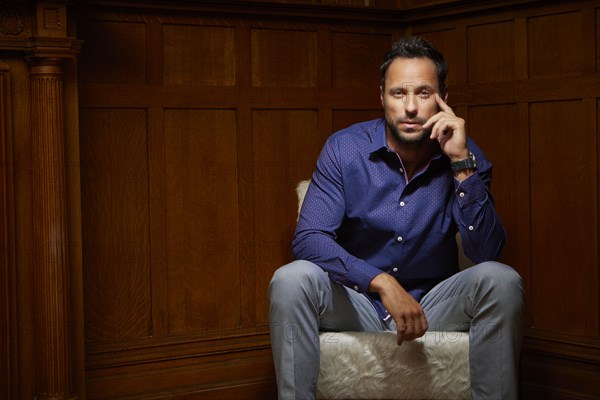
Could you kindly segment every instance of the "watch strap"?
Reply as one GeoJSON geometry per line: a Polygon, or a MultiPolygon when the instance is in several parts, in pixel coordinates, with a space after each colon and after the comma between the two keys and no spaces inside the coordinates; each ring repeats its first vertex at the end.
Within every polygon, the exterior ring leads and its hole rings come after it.
{"type": "Polygon", "coordinates": [[[477,165],[475,157],[473,153],[469,151],[468,156],[466,159],[461,160],[453,162],[450,163],[453,172],[458,172],[462,170],[468,169],[472,169],[476,168],[477,165]]]}

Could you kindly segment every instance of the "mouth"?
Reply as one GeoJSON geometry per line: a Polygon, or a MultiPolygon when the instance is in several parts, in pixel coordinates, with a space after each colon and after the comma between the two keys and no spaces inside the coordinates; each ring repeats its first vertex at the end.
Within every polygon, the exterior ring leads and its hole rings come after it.
{"type": "Polygon", "coordinates": [[[407,131],[414,131],[420,129],[422,125],[420,121],[412,120],[401,120],[403,121],[399,121],[400,125],[407,131]]]}

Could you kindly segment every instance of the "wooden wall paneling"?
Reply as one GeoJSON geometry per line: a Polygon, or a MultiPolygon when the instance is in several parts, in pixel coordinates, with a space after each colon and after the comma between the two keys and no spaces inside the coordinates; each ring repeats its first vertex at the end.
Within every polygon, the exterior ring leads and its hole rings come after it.
{"type": "Polygon", "coordinates": [[[158,18],[145,18],[146,28],[146,45],[145,43],[147,62],[146,66],[147,81],[148,85],[157,86],[164,84],[164,71],[165,67],[164,52],[164,39],[163,24],[158,18]]]}
{"type": "Polygon", "coordinates": [[[522,369],[523,373],[521,398],[526,399],[544,398],[550,400],[569,400],[578,399],[592,400],[600,397],[600,385],[598,385],[598,376],[600,376],[600,365],[594,362],[584,363],[568,358],[559,358],[543,353],[539,354],[535,353],[523,358],[522,369]]]}
{"type": "MultiPolygon", "coordinates": [[[[273,374],[268,347],[266,290],[273,270],[290,259],[289,245],[296,214],[295,183],[311,175],[319,150],[328,135],[353,123],[381,116],[378,68],[385,50],[400,31],[421,34],[435,43],[450,61],[450,101],[466,119],[471,133],[495,165],[493,194],[510,236],[503,260],[517,268],[528,285],[528,319],[534,326],[526,340],[524,367],[537,367],[544,356],[549,368],[559,372],[561,359],[567,352],[576,370],[591,371],[575,348],[594,349],[598,334],[597,209],[591,215],[584,209],[591,199],[597,205],[596,183],[597,167],[596,141],[585,133],[566,157],[581,174],[559,171],[549,153],[563,149],[556,126],[573,122],[578,132],[598,131],[591,122],[598,110],[589,103],[597,97],[598,78],[590,68],[591,47],[579,45],[594,29],[588,25],[600,16],[593,2],[536,3],[468,14],[459,12],[437,19],[435,11],[399,28],[397,23],[357,23],[335,17],[308,19],[301,11],[272,16],[249,13],[152,10],[92,10],[81,17],[82,38],[98,49],[81,56],[81,103],[84,111],[103,109],[145,110],[147,139],[150,280],[140,284],[151,287],[150,331],[156,336],[88,343],[88,397],[182,397],[193,392],[195,398],[234,397],[248,388],[248,397],[273,397],[273,374]],[[567,279],[588,289],[587,294],[569,293],[568,302],[576,310],[568,328],[561,328],[547,307],[558,303],[556,282],[567,279]],[[123,70],[111,71],[111,59],[125,58],[123,70]],[[104,38],[124,35],[126,43],[103,44],[104,38]],[[190,241],[208,242],[208,250],[189,245],[190,241]],[[579,274],[567,273],[563,264],[575,269],[579,274]],[[552,336],[557,344],[549,348],[546,340],[552,336]],[[221,304],[228,310],[222,314],[214,311],[221,304]],[[562,26],[576,27],[564,35],[562,26]],[[573,218],[562,209],[573,208],[573,218]],[[568,59],[549,65],[565,55],[568,59]]],[[[539,390],[537,377],[524,371],[526,393],[561,393],[570,378],[548,391],[539,390]]],[[[586,377],[583,389],[570,393],[584,398],[593,392],[586,377]]]]}
{"type": "Polygon", "coordinates": [[[333,69],[333,59],[332,55],[333,43],[332,32],[328,29],[321,27],[317,32],[317,77],[318,89],[330,89],[333,85],[332,79],[333,79],[332,73],[333,69]]]}
{"type": "MultiPolygon", "coordinates": [[[[12,375],[16,398],[35,394],[35,375],[30,366],[35,365],[34,356],[35,352],[34,337],[34,320],[33,291],[30,286],[33,279],[33,252],[32,191],[32,182],[30,108],[28,101],[20,101],[15,98],[11,104],[13,132],[14,192],[15,258],[15,271],[19,271],[15,278],[15,288],[17,324],[17,333],[13,347],[18,361],[12,375]]],[[[22,57],[16,56],[2,58],[9,67],[11,79],[10,85],[11,93],[19,93],[22,100],[30,96],[28,67],[22,57]]]]}
{"type": "MultiPolygon", "coordinates": [[[[318,85],[319,91],[332,90],[333,84],[333,48],[333,32],[325,27],[321,27],[318,32],[318,47],[317,51],[318,85]]],[[[321,104],[318,111],[318,131],[321,137],[320,142],[325,143],[326,139],[332,132],[332,125],[333,111],[330,104],[321,104]]],[[[312,171],[304,178],[308,179],[312,177],[312,171]]]]}
{"type": "MultiPolygon", "coordinates": [[[[166,185],[165,158],[164,114],[162,108],[153,107],[148,109],[148,159],[149,207],[150,220],[149,233],[149,243],[151,278],[151,307],[152,311],[151,322],[152,326],[151,333],[153,337],[165,337],[169,331],[168,294],[167,236],[166,193],[164,189],[166,185]]],[[[156,78],[162,79],[162,75],[157,73],[156,78]]]]}
{"type": "Polygon", "coordinates": [[[254,201],[255,251],[257,267],[257,317],[259,322],[267,323],[268,319],[268,300],[265,292],[274,270],[291,260],[290,245],[296,219],[297,205],[295,186],[301,180],[311,176],[314,168],[314,163],[322,145],[318,129],[318,112],[314,110],[254,110],[252,117],[252,133],[255,162],[254,201]]]}
{"type": "Polygon", "coordinates": [[[563,336],[556,339],[542,339],[530,337],[525,338],[526,348],[521,358],[521,392],[523,398],[537,398],[541,396],[545,398],[568,399],[597,399],[600,394],[600,387],[597,379],[600,369],[600,349],[594,343],[594,339],[576,338],[563,336]]]}
{"type": "Polygon", "coordinates": [[[231,27],[193,26],[186,25],[164,24],[163,28],[164,36],[164,84],[181,85],[202,85],[235,86],[235,44],[235,28],[231,27]]]}
{"type": "Polygon", "coordinates": [[[235,328],[240,323],[240,300],[238,224],[238,207],[236,115],[233,110],[165,110],[166,209],[167,213],[167,253],[169,297],[169,334],[180,334],[203,330],[235,328]]]}
{"type": "Polygon", "coordinates": [[[457,56],[459,56],[457,47],[458,45],[459,32],[457,31],[458,27],[454,27],[438,28],[438,30],[429,30],[425,27],[419,27],[421,26],[413,28],[412,33],[428,40],[443,54],[449,65],[449,69],[446,81],[446,85],[451,85],[456,84],[459,80],[459,75],[463,73],[459,69],[462,63],[457,56]]]}
{"type": "Polygon", "coordinates": [[[581,44],[581,74],[593,74],[596,70],[596,47],[594,37],[595,39],[596,23],[596,9],[590,5],[587,7],[582,7],[581,12],[580,40],[581,44]]]}
{"type": "Polygon", "coordinates": [[[68,220],[67,218],[68,232],[69,273],[71,298],[70,307],[71,314],[69,323],[73,326],[71,339],[73,372],[72,376],[74,392],[83,398],[85,393],[85,346],[83,290],[83,251],[81,217],[81,179],[80,156],[78,98],[77,63],[75,59],[66,59],[63,64],[63,83],[66,108],[64,117],[65,135],[65,151],[67,198],[68,220]]]}
{"type": "Polygon", "coordinates": [[[595,53],[596,65],[595,63],[596,68],[595,72],[600,72],[600,8],[596,8],[598,9],[595,9],[595,24],[594,22],[595,30],[595,46],[594,53],[595,53]]]}
{"type": "Polygon", "coordinates": [[[513,42],[515,47],[514,54],[514,79],[528,79],[528,50],[527,29],[527,18],[521,17],[519,18],[515,18],[514,23],[514,37],[513,42]]]}
{"type": "Polygon", "coordinates": [[[598,335],[598,234],[597,208],[589,205],[597,203],[597,143],[594,135],[578,135],[577,140],[569,141],[569,151],[565,151],[563,130],[556,127],[564,127],[573,132],[586,132],[585,114],[586,108],[581,100],[560,101],[562,102],[532,103],[530,110],[531,156],[531,184],[532,278],[535,282],[532,289],[532,318],[533,328],[582,337],[598,335]],[[562,167],[564,161],[569,165],[568,172],[562,167]],[[577,290],[565,290],[565,283],[577,290]],[[562,162],[556,163],[556,157],[560,155],[562,162]]]}
{"type": "Polygon", "coordinates": [[[230,399],[241,398],[274,399],[274,383],[256,379],[257,371],[272,371],[272,360],[267,349],[252,351],[235,351],[197,354],[203,342],[194,344],[196,352],[190,348],[184,356],[177,357],[161,354],[159,366],[153,363],[116,363],[108,368],[88,371],[88,399],[146,399],[150,398],[157,399],[230,399]],[[232,395],[246,391],[240,398],[232,395]]]}
{"type": "Polygon", "coordinates": [[[84,82],[103,83],[145,83],[147,79],[146,72],[146,24],[141,21],[115,21],[89,20],[78,24],[78,35],[85,42],[79,62],[80,79],[84,82]]]}
{"type": "Polygon", "coordinates": [[[494,166],[493,172],[492,193],[495,200],[496,208],[507,231],[510,235],[507,245],[502,255],[502,260],[518,270],[525,266],[520,263],[524,260],[520,253],[521,249],[522,237],[527,231],[523,220],[518,219],[517,210],[524,205],[520,203],[522,191],[527,191],[527,182],[520,179],[518,175],[520,170],[528,168],[526,158],[508,157],[506,156],[520,154],[519,148],[527,148],[528,137],[517,129],[516,104],[503,104],[505,105],[470,106],[467,118],[470,135],[482,149],[494,166]]]}
{"type": "Polygon", "coordinates": [[[317,32],[286,29],[267,29],[251,28],[251,52],[252,85],[258,87],[316,87],[317,81],[317,32]]]}
{"type": "Polygon", "coordinates": [[[490,23],[479,25],[475,25],[467,27],[468,52],[467,59],[468,83],[492,82],[511,80],[515,78],[514,62],[515,58],[515,48],[514,25],[513,21],[503,21],[496,23],[490,23]]]}
{"type": "MultiPolygon", "coordinates": [[[[260,274],[256,261],[255,230],[255,172],[254,140],[252,136],[252,110],[248,107],[242,107],[237,110],[238,144],[238,157],[239,213],[240,219],[238,237],[239,242],[240,290],[241,310],[240,325],[244,327],[253,327],[257,325],[258,313],[262,315],[257,306],[257,294],[264,295],[265,289],[257,286],[257,274],[260,274]]],[[[269,328],[263,326],[262,330],[266,332],[269,328]]]]}
{"type": "Polygon", "coordinates": [[[120,110],[116,109],[81,109],[81,153],[83,177],[82,183],[83,239],[85,244],[86,264],[84,275],[86,314],[86,342],[91,343],[146,337],[151,334],[151,307],[149,241],[147,112],[141,109],[120,110]]]}
{"type": "Polygon", "coordinates": [[[383,107],[379,109],[371,110],[343,110],[339,109],[333,110],[332,125],[332,133],[345,128],[353,124],[378,118],[382,118],[384,115],[383,107]]]}
{"type": "MultiPolygon", "coordinates": [[[[248,327],[254,327],[257,323],[256,293],[259,292],[256,287],[257,269],[255,253],[254,188],[254,153],[252,133],[252,102],[245,102],[241,93],[237,110],[237,137],[238,155],[239,213],[240,217],[238,237],[240,245],[239,256],[240,272],[241,326],[248,327]]],[[[236,29],[235,45],[236,69],[236,86],[247,93],[252,91],[252,71],[250,67],[252,58],[252,47],[251,30],[240,24],[236,29]]],[[[269,328],[261,328],[265,333],[269,328]]]]}
{"type": "Polygon", "coordinates": [[[529,74],[530,78],[539,78],[582,74],[583,42],[581,26],[583,22],[580,11],[573,11],[555,14],[535,16],[530,17],[528,23],[528,42],[529,74]],[[580,29],[556,29],[557,26],[566,27],[577,27],[580,29]]]}
{"type": "Polygon", "coordinates": [[[332,87],[348,89],[348,88],[361,87],[375,90],[379,87],[381,80],[381,74],[379,68],[386,53],[389,50],[391,41],[390,35],[358,33],[332,32],[331,36],[332,68],[331,72],[332,80],[332,87]]]}
{"type": "MultiPolygon", "coordinates": [[[[526,329],[531,326],[532,306],[531,296],[533,283],[532,274],[531,243],[531,220],[530,216],[531,202],[531,184],[530,160],[529,103],[525,102],[518,102],[515,106],[514,125],[520,140],[514,151],[514,157],[507,157],[508,159],[517,160],[518,167],[513,167],[516,171],[517,198],[516,209],[512,210],[513,218],[520,223],[517,231],[508,231],[508,241],[507,246],[516,254],[514,267],[520,274],[524,282],[525,292],[524,325],[526,329]]],[[[504,194],[498,194],[499,198],[504,194]]]]}
{"type": "Polygon", "coordinates": [[[597,138],[589,132],[597,132],[598,65],[599,15],[597,2],[560,2],[554,4],[509,8],[496,12],[485,12],[469,17],[458,15],[452,18],[417,22],[407,31],[422,34],[438,44],[450,38],[438,39],[439,32],[455,31],[456,40],[460,41],[460,26],[467,25],[469,80],[465,85],[458,80],[450,88],[451,101],[457,102],[459,111],[466,105],[469,109],[467,125],[471,133],[495,164],[493,189],[500,214],[508,230],[509,240],[502,259],[516,268],[524,278],[526,286],[526,326],[521,373],[523,398],[590,399],[597,397],[598,327],[599,292],[597,207],[589,204],[597,204],[597,138]],[[559,126],[570,121],[568,131],[577,131],[575,148],[565,149],[559,126]],[[575,173],[560,172],[553,154],[564,154],[574,165],[575,173]],[[508,143],[493,141],[498,128],[510,138],[510,149],[504,147],[508,143]],[[497,53],[509,58],[492,63],[485,59],[495,59],[497,53]],[[551,237],[557,231],[563,239],[559,244],[551,237]],[[512,112],[499,112],[506,107],[513,108],[512,112]]]}

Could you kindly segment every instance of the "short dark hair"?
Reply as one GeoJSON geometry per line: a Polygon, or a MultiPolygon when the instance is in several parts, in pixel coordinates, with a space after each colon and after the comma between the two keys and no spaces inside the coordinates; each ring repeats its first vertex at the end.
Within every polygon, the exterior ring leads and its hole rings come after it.
{"type": "Polygon", "coordinates": [[[389,65],[397,58],[419,58],[423,57],[431,59],[435,65],[437,72],[440,95],[444,95],[446,91],[445,81],[448,70],[448,65],[442,54],[428,41],[420,37],[414,36],[404,37],[398,40],[387,53],[381,66],[381,86],[385,89],[385,78],[389,65]]]}

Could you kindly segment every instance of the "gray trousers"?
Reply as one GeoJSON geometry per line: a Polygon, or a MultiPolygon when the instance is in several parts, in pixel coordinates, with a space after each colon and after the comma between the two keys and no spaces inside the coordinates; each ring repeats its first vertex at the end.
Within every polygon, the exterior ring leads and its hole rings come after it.
{"type": "MultiPolygon", "coordinates": [[[[511,267],[495,262],[485,262],[460,272],[437,285],[421,301],[431,331],[469,331],[470,343],[470,370],[472,400],[488,399],[509,400],[518,398],[518,367],[522,330],[522,310],[524,299],[524,290],[521,278],[511,267]]],[[[307,261],[295,261],[280,268],[275,272],[269,287],[270,311],[270,334],[280,400],[297,400],[314,399],[320,359],[319,331],[395,331],[395,324],[392,320],[382,321],[366,296],[330,280],[321,268],[307,261]]]]}

